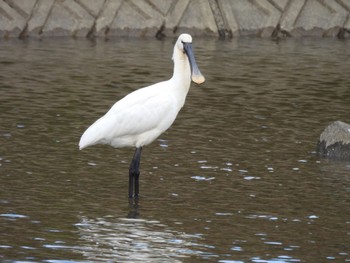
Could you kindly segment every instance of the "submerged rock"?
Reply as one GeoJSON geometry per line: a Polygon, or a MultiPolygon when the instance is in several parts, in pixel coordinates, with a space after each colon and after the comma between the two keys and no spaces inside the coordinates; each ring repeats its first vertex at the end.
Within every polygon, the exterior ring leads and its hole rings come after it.
{"type": "Polygon", "coordinates": [[[325,129],[320,136],[320,138],[317,144],[316,153],[322,157],[333,159],[344,160],[350,160],[350,125],[346,123],[339,121],[335,121],[325,128],[325,129]]]}

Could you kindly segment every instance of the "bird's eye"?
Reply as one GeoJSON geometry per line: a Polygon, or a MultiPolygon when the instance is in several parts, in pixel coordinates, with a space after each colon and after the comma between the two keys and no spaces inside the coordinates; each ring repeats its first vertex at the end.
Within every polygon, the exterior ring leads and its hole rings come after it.
{"type": "Polygon", "coordinates": [[[185,53],[185,43],[187,42],[181,41],[183,50],[183,53],[185,53]]]}

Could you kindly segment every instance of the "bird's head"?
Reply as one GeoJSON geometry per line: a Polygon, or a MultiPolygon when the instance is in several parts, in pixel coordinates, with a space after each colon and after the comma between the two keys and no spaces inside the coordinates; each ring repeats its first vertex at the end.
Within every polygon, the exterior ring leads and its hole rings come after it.
{"type": "Polygon", "coordinates": [[[198,84],[202,84],[205,80],[204,76],[201,73],[198,67],[193,53],[192,46],[192,39],[191,35],[187,34],[181,34],[178,38],[178,39],[175,45],[179,50],[187,56],[191,69],[191,77],[192,81],[198,84]]]}

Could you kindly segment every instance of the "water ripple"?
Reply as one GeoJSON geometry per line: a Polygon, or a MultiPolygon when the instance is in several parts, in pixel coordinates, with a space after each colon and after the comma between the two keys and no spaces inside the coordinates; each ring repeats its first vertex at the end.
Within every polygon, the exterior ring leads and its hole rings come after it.
{"type": "Polygon", "coordinates": [[[192,256],[197,256],[206,258],[211,256],[206,251],[208,247],[204,245],[200,244],[201,235],[191,235],[171,230],[166,226],[157,221],[152,221],[141,219],[133,219],[123,218],[115,220],[106,218],[90,219],[82,216],[81,221],[75,225],[78,229],[80,237],[84,242],[91,245],[86,249],[78,249],[74,248],[77,252],[81,253],[89,260],[114,260],[125,262],[164,262],[164,258],[169,262],[181,262],[181,258],[186,258],[192,256]]]}

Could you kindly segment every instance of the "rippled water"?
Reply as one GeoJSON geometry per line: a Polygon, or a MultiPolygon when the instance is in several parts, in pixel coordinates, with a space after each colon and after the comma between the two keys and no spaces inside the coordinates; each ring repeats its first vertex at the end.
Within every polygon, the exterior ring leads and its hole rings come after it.
{"type": "Polygon", "coordinates": [[[172,72],[172,39],[162,42],[151,39],[98,41],[54,39],[51,40],[0,41],[0,260],[7,262],[198,262],[350,262],[350,163],[321,160],[313,153],[321,131],[332,121],[339,120],[350,122],[350,62],[349,58],[350,42],[333,40],[289,40],[278,43],[257,39],[242,39],[223,42],[204,39],[194,39],[194,49],[198,64],[207,81],[201,86],[192,85],[186,104],[173,126],[154,143],[144,148],[141,166],[141,197],[138,203],[129,203],[127,196],[128,166],[134,149],[114,149],[107,146],[95,146],[79,152],[77,145],[82,132],[117,100],[137,88],[169,78],[172,72]]]}

